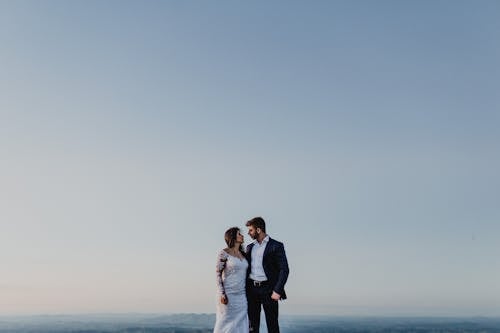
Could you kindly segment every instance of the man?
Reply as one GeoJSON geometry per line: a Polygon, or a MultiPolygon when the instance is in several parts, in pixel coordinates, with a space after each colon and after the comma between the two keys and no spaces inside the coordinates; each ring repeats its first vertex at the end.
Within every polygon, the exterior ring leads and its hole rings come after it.
{"type": "Polygon", "coordinates": [[[260,322],[261,306],[263,307],[266,319],[267,328],[269,333],[279,333],[278,314],[278,301],[286,299],[284,287],[288,277],[289,269],[283,243],[277,241],[269,237],[266,233],[266,226],[263,217],[255,217],[247,222],[248,234],[255,241],[247,246],[246,256],[249,263],[247,285],[248,314],[250,325],[250,332],[255,333],[259,333],[260,322]]]}

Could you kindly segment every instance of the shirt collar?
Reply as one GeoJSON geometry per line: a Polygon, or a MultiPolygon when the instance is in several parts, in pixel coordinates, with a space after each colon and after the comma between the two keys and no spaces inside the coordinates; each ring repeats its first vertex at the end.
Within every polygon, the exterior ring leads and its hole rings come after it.
{"type": "Polygon", "coordinates": [[[269,235],[265,235],[267,236],[263,239],[262,243],[258,244],[260,243],[256,240],[254,240],[254,244],[261,246],[262,246],[268,243],[270,238],[269,235]]]}

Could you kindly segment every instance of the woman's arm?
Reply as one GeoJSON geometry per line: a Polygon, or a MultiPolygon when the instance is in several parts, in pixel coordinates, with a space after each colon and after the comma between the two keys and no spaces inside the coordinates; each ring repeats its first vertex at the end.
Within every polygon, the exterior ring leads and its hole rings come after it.
{"type": "Polygon", "coordinates": [[[228,255],[227,254],[223,249],[219,254],[217,258],[216,271],[216,276],[218,292],[220,296],[220,300],[222,304],[227,304],[227,297],[226,297],[224,285],[222,277],[223,272],[226,266],[227,259],[228,255]]]}

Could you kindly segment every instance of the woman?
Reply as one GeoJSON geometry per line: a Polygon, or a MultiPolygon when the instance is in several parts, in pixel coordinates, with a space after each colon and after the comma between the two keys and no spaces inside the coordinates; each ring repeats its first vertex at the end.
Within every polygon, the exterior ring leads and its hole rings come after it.
{"type": "Polygon", "coordinates": [[[225,234],[226,248],[220,251],[217,259],[216,274],[218,286],[216,313],[216,320],[214,333],[249,333],[249,325],[247,313],[247,302],[245,289],[246,277],[248,263],[244,255],[243,244],[244,239],[238,227],[234,227],[227,230],[225,234]]]}

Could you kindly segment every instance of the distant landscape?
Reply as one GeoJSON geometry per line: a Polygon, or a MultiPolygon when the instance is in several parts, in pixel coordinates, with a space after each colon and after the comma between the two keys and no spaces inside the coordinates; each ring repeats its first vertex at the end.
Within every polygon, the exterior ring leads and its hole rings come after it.
{"type": "MultiPolygon", "coordinates": [[[[60,333],[64,332],[79,333],[205,333],[212,332],[215,316],[211,314],[103,314],[99,315],[50,315],[28,316],[0,316],[0,332],[19,333],[60,333]]],[[[317,333],[336,332],[340,333],[355,332],[384,332],[395,333],[404,332],[425,333],[429,332],[470,333],[500,332],[500,318],[475,317],[469,318],[421,317],[343,317],[321,316],[292,316],[282,315],[281,320],[282,333],[317,333]]]]}

